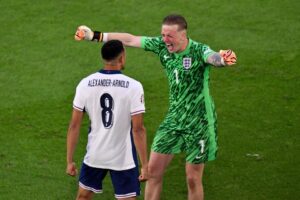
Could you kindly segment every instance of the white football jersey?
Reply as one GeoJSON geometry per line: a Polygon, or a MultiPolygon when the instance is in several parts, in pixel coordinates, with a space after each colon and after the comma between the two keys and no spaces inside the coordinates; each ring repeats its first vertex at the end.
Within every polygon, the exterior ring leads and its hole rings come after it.
{"type": "Polygon", "coordinates": [[[101,70],[85,78],[79,83],[76,89],[76,94],[73,103],[73,107],[81,111],[86,111],[91,121],[91,129],[88,135],[87,151],[83,162],[91,167],[118,170],[123,170],[130,169],[135,167],[134,154],[134,145],[131,133],[131,116],[134,115],[145,112],[144,99],[144,92],[141,83],[123,74],[119,71],[109,70],[101,70]]]}

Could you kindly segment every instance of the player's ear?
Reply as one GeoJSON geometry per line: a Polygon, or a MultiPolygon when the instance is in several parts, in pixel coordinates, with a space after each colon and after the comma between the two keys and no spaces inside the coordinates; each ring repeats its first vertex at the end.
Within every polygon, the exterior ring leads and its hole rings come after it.
{"type": "Polygon", "coordinates": [[[126,55],[124,50],[121,54],[120,58],[119,58],[121,63],[125,64],[126,55]]]}
{"type": "Polygon", "coordinates": [[[117,63],[121,66],[123,65],[123,53],[121,53],[116,59],[117,63]]]}
{"type": "Polygon", "coordinates": [[[187,38],[187,32],[184,28],[184,30],[181,30],[180,33],[181,39],[184,40],[187,38]]]}

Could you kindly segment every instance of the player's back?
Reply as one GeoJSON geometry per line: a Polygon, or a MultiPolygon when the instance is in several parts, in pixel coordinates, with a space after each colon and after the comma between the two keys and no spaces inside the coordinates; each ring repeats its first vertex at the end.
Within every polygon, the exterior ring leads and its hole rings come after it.
{"type": "MultiPolygon", "coordinates": [[[[130,134],[131,128],[131,115],[140,112],[144,112],[144,106],[136,102],[136,99],[142,101],[143,95],[142,85],[137,81],[129,77],[122,74],[118,71],[100,70],[102,71],[92,74],[81,81],[77,89],[82,96],[85,111],[88,113],[91,123],[91,130],[88,138],[87,153],[85,157],[85,163],[95,167],[118,169],[120,168],[129,168],[133,167],[132,148],[132,143],[130,134]]],[[[73,105],[77,105],[75,101],[73,105]]]]}

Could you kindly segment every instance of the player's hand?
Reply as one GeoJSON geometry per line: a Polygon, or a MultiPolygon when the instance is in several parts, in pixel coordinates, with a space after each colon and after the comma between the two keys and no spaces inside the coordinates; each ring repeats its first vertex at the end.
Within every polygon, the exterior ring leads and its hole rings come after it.
{"type": "Polygon", "coordinates": [[[70,163],[68,163],[67,166],[66,173],[71,176],[76,176],[78,172],[76,166],[74,162],[70,163]]]}
{"type": "Polygon", "coordinates": [[[84,25],[82,25],[78,27],[76,31],[75,36],[74,35],[75,40],[79,41],[82,40],[87,40],[91,41],[93,39],[94,33],[90,28],[84,25]]]}
{"type": "Polygon", "coordinates": [[[236,62],[237,58],[235,53],[231,50],[230,49],[228,50],[220,50],[219,52],[222,58],[223,58],[226,65],[232,65],[236,64],[236,62]]]}
{"type": "Polygon", "coordinates": [[[144,182],[148,180],[148,171],[147,167],[142,167],[141,170],[140,174],[139,179],[140,182],[144,182]]]}

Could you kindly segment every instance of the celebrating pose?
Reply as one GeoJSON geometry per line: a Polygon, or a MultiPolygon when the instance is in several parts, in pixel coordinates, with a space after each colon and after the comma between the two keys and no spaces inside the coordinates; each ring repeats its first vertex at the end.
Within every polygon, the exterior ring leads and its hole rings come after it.
{"type": "Polygon", "coordinates": [[[204,198],[202,182],[202,177],[205,163],[215,159],[217,150],[216,117],[214,105],[211,97],[209,93],[209,78],[210,66],[222,67],[232,65],[236,63],[236,54],[231,50],[221,50],[218,52],[213,51],[209,46],[193,40],[187,36],[187,23],[184,17],[180,15],[175,14],[167,16],[163,19],[160,36],[156,37],[137,36],[127,33],[112,33],[93,31],[86,26],[78,26],[75,36],[75,40],[85,40],[101,42],[105,42],[116,39],[121,40],[125,46],[142,48],[147,51],[151,51],[158,56],[167,75],[169,86],[169,109],[167,114],[157,131],[152,145],[148,169],[149,178],[146,184],[145,200],[159,200],[162,188],[163,174],[175,154],[185,151],[186,157],[186,177],[188,188],[188,200],[200,200],[204,198]]]}

